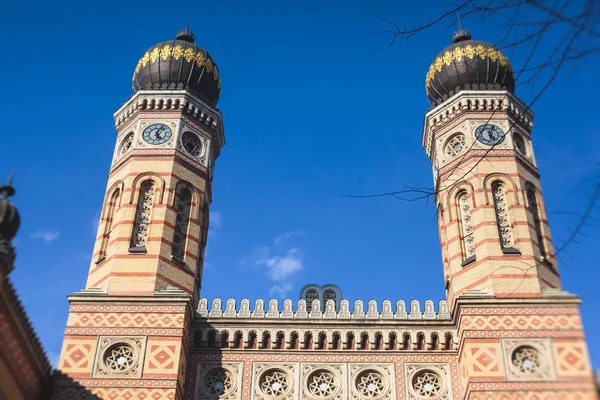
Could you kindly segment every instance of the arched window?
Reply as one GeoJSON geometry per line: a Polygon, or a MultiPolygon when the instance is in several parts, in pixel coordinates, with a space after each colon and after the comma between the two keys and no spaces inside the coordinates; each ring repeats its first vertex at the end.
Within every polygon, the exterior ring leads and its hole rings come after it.
{"type": "Polygon", "coordinates": [[[305,296],[307,312],[311,313],[309,312],[312,310],[312,306],[313,300],[317,300],[319,299],[319,295],[317,290],[315,289],[311,289],[307,291],[305,296]]]}
{"type": "Polygon", "coordinates": [[[115,210],[116,210],[120,195],[120,190],[116,189],[111,196],[106,209],[104,230],[101,244],[100,251],[98,257],[98,262],[102,261],[107,255],[107,249],[113,224],[115,210]]]}
{"type": "Polygon", "coordinates": [[[247,348],[252,349],[256,349],[257,347],[257,335],[256,331],[250,331],[248,335],[248,339],[247,348]]]}
{"type": "Polygon", "coordinates": [[[334,304],[338,305],[337,304],[336,299],[336,293],[332,290],[326,290],[323,295],[324,300],[323,304],[326,305],[328,300],[333,300],[334,304]]]}
{"type": "Polygon", "coordinates": [[[290,341],[289,348],[292,349],[298,349],[299,347],[299,336],[298,332],[295,331],[290,334],[290,341]]]}
{"type": "Polygon", "coordinates": [[[283,350],[285,347],[285,335],[283,331],[279,331],[276,335],[276,339],[275,348],[281,350],[283,350]]]}
{"type": "Polygon", "coordinates": [[[134,227],[131,240],[131,247],[134,249],[144,250],[147,243],[151,219],[152,208],[153,208],[156,189],[154,180],[147,180],[141,184],[135,219],[134,227]]]}
{"type": "Polygon", "coordinates": [[[341,348],[341,336],[340,332],[334,332],[332,336],[332,349],[336,350],[340,350],[341,348]]]}
{"type": "Polygon", "coordinates": [[[175,201],[175,207],[177,212],[172,248],[172,255],[180,259],[183,259],[185,249],[187,233],[188,229],[192,195],[189,188],[184,187],[177,193],[175,201]]]}
{"type": "Polygon", "coordinates": [[[461,191],[457,197],[458,207],[458,212],[460,223],[460,236],[464,259],[465,261],[475,256],[475,248],[474,235],[471,216],[471,209],[469,197],[466,191],[461,191]]]}
{"type": "Polygon", "coordinates": [[[346,350],[354,350],[355,348],[355,337],[353,332],[347,332],[346,339],[346,350]]]}
{"type": "Polygon", "coordinates": [[[312,350],[313,348],[313,340],[312,333],[310,332],[305,332],[304,339],[304,349],[308,350],[308,349],[312,350]]]}
{"type": "Polygon", "coordinates": [[[499,234],[500,244],[502,249],[513,248],[514,245],[512,228],[510,224],[507,200],[506,199],[506,193],[504,183],[497,181],[491,185],[495,211],[497,226],[499,234]]]}
{"type": "Polygon", "coordinates": [[[541,225],[541,220],[539,206],[537,200],[537,190],[532,184],[528,183],[526,186],[526,192],[528,204],[528,209],[532,215],[538,243],[541,257],[546,257],[547,253],[544,241],[543,235],[543,231],[541,225]]]}

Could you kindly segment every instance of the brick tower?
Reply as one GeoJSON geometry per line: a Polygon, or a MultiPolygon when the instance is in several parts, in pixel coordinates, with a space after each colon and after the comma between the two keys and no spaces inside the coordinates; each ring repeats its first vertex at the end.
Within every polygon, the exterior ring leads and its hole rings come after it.
{"type": "Polygon", "coordinates": [[[426,90],[433,108],[426,114],[422,142],[433,166],[439,229],[448,304],[456,319],[460,343],[459,358],[464,398],[500,398],[520,392],[525,397],[537,390],[543,398],[559,398],[573,388],[584,398],[594,398],[592,379],[578,308],[579,299],[562,291],[532,144],[532,112],[514,95],[515,81],[511,65],[503,53],[488,43],[472,39],[469,32],[461,30],[453,36],[454,43],[443,50],[432,63],[426,78],[426,90]],[[504,352],[504,363],[499,357],[504,352]]]}
{"type": "Polygon", "coordinates": [[[159,43],[148,50],[139,61],[133,76],[134,93],[115,114],[117,138],[92,260],[85,289],[70,296],[70,310],[58,369],[63,373],[56,381],[55,398],[86,398],[94,396],[106,399],[181,399],[187,362],[189,330],[199,292],[207,234],[213,163],[224,144],[222,117],[216,106],[220,91],[220,81],[217,67],[208,53],[194,43],[195,36],[187,29],[177,33],[176,39],[159,43]]]}

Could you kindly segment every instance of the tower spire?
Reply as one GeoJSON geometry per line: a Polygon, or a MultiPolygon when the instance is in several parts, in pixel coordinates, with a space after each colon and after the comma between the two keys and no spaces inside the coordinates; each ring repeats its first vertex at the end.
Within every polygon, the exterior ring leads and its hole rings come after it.
{"type": "Polygon", "coordinates": [[[452,38],[454,43],[458,43],[458,42],[471,39],[471,35],[470,32],[462,28],[461,22],[460,20],[460,16],[458,12],[455,12],[455,13],[457,20],[458,30],[453,34],[452,38]]]}
{"type": "Polygon", "coordinates": [[[6,183],[5,185],[0,186],[0,193],[2,194],[2,198],[6,199],[7,198],[15,194],[15,190],[12,184],[14,177],[14,173],[15,169],[13,168],[10,173],[6,183]]]}

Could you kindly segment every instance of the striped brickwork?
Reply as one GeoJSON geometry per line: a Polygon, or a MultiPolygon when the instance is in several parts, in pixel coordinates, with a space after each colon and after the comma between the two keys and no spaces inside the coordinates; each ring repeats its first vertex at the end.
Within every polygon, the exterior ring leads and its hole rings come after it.
{"type": "Polygon", "coordinates": [[[179,399],[183,397],[189,350],[190,325],[194,314],[193,305],[197,304],[207,235],[213,164],[224,142],[220,114],[185,91],[143,91],[136,94],[115,113],[117,138],[87,283],[84,290],[69,297],[70,309],[53,394],[53,399],[179,399]],[[166,125],[172,133],[161,143],[151,143],[143,138],[144,129],[154,124],[166,125]],[[185,132],[194,134],[200,144],[192,151],[184,146],[182,139],[185,132]],[[178,199],[184,191],[191,193],[188,208],[182,207],[178,199]],[[176,229],[180,235],[181,250],[175,251],[176,229]]]}
{"type": "Polygon", "coordinates": [[[436,200],[448,301],[451,307],[457,296],[469,291],[475,290],[493,294],[500,298],[513,297],[524,298],[539,297],[545,289],[560,289],[560,282],[540,185],[539,177],[531,145],[530,126],[524,122],[524,118],[510,111],[509,101],[519,102],[508,94],[500,93],[496,102],[490,101],[477,107],[465,101],[457,106],[456,99],[429,112],[428,119],[435,119],[438,114],[446,116],[431,127],[426,124],[424,144],[431,140],[429,155],[437,165],[437,183],[436,200]],[[509,250],[502,248],[493,191],[494,185],[503,185],[506,208],[507,226],[512,242],[509,250]],[[475,130],[478,126],[490,123],[498,126],[507,134],[502,142],[492,146],[480,144],[476,139],[475,130]],[[465,248],[465,224],[461,217],[461,206],[458,199],[463,194],[468,195],[468,212],[474,253],[469,254],[465,248]],[[526,189],[530,187],[534,188],[543,243],[543,252],[539,243],[536,224],[526,189]],[[449,139],[457,135],[465,135],[464,148],[454,155],[449,155],[446,146],[449,139]],[[515,135],[521,136],[528,145],[526,154],[520,153],[515,144],[515,135]],[[453,113],[446,114],[448,107],[453,113]]]}

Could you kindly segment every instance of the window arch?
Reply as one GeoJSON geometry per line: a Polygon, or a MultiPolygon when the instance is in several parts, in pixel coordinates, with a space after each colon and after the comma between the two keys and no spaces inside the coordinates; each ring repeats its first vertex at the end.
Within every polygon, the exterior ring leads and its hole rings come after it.
{"type": "Polygon", "coordinates": [[[177,211],[172,248],[172,255],[177,258],[183,259],[186,246],[186,240],[189,223],[192,195],[190,188],[184,187],[176,194],[175,207],[177,211]]]}
{"type": "Polygon", "coordinates": [[[500,181],[494,181],[491,186],[496,219],[500,242],[501,249],[508,249],[514,247],[513,233],[512,228],[510,223],[505,184],[500,181]]]}
{"type": "Polygon", "coordinates": [[[151,220],[152,209],[154,204],[156,189],[156,183],[152,180],[145,180],[140,187],[140,193],[137,206],[131,241],[131,249],[144,250],[148,239],[151,220]]]}
{"type": "Polygon", "coordinates": [[[307,290],[305,295],[307,312],[311,313],[313,302],[313,300],[319,300],[319,294],[317,289],[311,289],[307,290]]]}
{"type": "Polygon", "coordinates": [[[115,189],[111,196],[107,206],[105,217],[105,222],[102,240],[98,257],[98,262],[102,261],[107,255],[107,249],[113,224],[115,211],[117,207],[121,193],[120,189],[115,189]]]}
{"type": "Polygon", "coordinates": [[[324,304],[327,304],[328,299],[329,300],[333,300],[334,303],[337,304],[337,298],[336,294],[333,290],[329,289],[328,289],[324,291],[323,296],[324,300],[324,304]]]}
{"type": "Polygon", "coordinates": [[[528,207],[528,209],[531,213],[533,218],[534,226],[536,233],[539,250],[542,257],[547,257],[547,251],[544,240],[543,236],[543,232],[541,224],[541,218],[539,206],[537,199],[537,190],[533,184],[527,182],[526,187],[526,192],[528,207]]]}
{"type": "Polygon", "coordinates": [[[463,255],[463,262],[475,257],[475,248],[474,235],[471,216],[471,206],[468,193],[465,191],[460,191],[457,196],[457,214],[459,217],[460,238],[463,255]]]}

